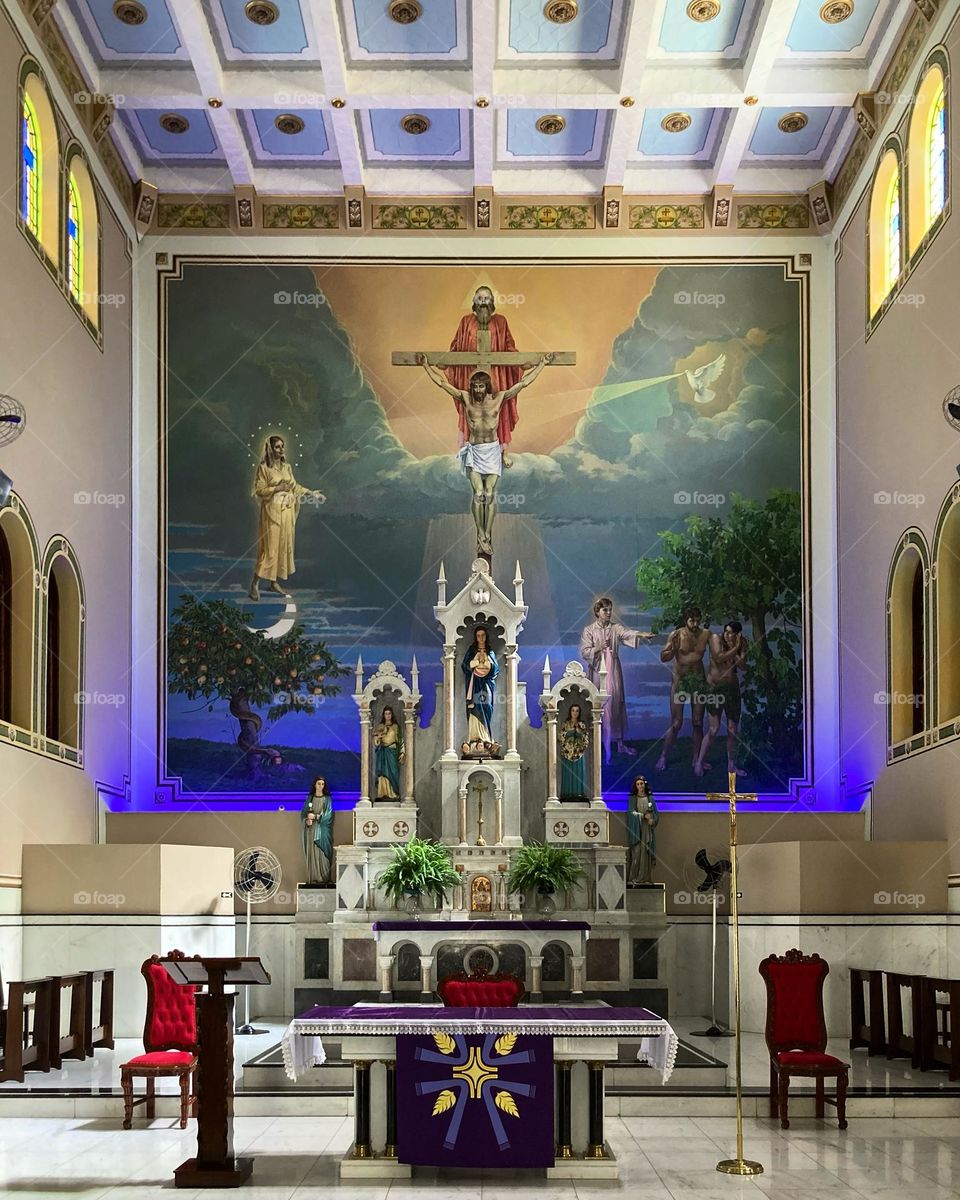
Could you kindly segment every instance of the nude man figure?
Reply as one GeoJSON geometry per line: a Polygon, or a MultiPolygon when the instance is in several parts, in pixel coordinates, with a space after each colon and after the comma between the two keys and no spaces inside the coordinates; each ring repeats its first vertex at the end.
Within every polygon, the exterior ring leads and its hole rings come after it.
{"type": "Polygon", "coordinates": [[[735,763],[738,731],[742,706],[739,671],[744,665],[749,643],[743,636],[741,622],[732,619],[725,625],[721,634],[711,634],[709,644],[710,654],[707,675],[707,703],[708,727],[693,771],[701,777],[705,769],[705,759],[714,740],[719,732],[721,716],[725,713],[727,730],[727,771],[741,777],[747,773],[735,763]]]}
{"type": "MultiPolygon", "coordinates": [[[[686,701],[690,699],[692,727],[692,761],[695,769],[701,758],[700,753],[703,736],[705,701],[707,689],[703,658],[709,642],[709,631],[701,627],[702,612],[698,606],[688,606],[681,615],[681,623],[669,636],[660,656],[662,662],[672,663],[670,702],[671,722],[664,736],[663,748],[654,768],[659,771],[666,770],[668,755],[682,728],[686,701]]],[[[710,765],[703,762],[699,774],[710,765]]]]}
{"type": "Polygon", "coordinates": [[[554,355],[549,353],[541,356],[539,362],[508,390],[494,393],[491,377],[485,372],[475,372],[471,377],[468,390],[462,390],[451,385],[441,370],[428,363],[425,355],[417,354],[416,359],[434,383],[452,396],[466,425],[467,439],[457,455],[462,472],[468,477],[472,490],[471,511],[476,525],[478,552],[492,556],[492,532],[496,509],[496,486],[503,469],[503,449],[498,436],[500,412],[504,404],[535,380],[545,366],[552,362],[554,355]]]}

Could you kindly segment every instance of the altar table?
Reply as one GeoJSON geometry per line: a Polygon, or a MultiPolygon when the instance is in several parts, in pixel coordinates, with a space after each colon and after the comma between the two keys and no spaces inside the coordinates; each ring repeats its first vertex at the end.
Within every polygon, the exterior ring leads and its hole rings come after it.
{"type": "Polygon", "coordinates": [[[341,1163],[341,1177],[409,1177],[411,1169],[396,1158],[396,1037],[405,1035],[517,1033],[552,1037],[556,1075],[556,1158],[548,1176],[617,1178],[617,1161],[604,1140],[604,1064],[617,1061],[620,1040],[641,1040],[637,1058],[657,1068],[664,1084],[672,1072],[679,1039],[667,1021],[644,1008],[617,1008],[600,1005],[534,1005],[511,1008],[449,1008],[431,1005],[360,1004],[348,1007],[316,1007],[291,1022],[281,1041],[286,1073],[292,1080],[325,1061],[324,1037],[340,1039],[342,1059],[354,1061],[355,1097],[355,1140],[341,1163]],[[385,1114],[382,1136],[373,1134],[371,1122],[371,1096],[378,1101],[373,1110],[385,1114]]]}

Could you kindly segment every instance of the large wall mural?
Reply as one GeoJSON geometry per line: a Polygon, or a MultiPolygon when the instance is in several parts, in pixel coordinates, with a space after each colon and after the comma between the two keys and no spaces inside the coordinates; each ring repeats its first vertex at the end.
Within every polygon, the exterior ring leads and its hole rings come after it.
{"type": "MultiPolygon", "coordinates": [[[[359,792],[359,723],[354,691],[358,657],[368,669],[388,659],[407,677],[418,660],[422,727],[433,720],[442,644],[432,612],[441,567],[456,592],[479,557],[510,594],[519,562],[528,612],[519,652],[529,718],[537,726],[545,657],[556,672],[575,659],[611,692],[603,723],[603,788],[612,797],[626,794],[638,772],[661,794],[694,797],[725,787],[729,766],[752,791],[785,797],[809,769],[804,700],[809,688],[802,620],[805,572],[806,292],[786,262],[440,263],[186,260],[163,281],[162,332],[165,345],[162,416],[166,471],[163,672],[167,680],[163,776],[182,796],[245,800],[303,795],[318,774],[341,800],[359,792]]],[[[575,779],[584,733],[575,716],[559,734],[568,779],[575,779]]],[[[498,737],[495,707],[478,722],[498,737]]]]}

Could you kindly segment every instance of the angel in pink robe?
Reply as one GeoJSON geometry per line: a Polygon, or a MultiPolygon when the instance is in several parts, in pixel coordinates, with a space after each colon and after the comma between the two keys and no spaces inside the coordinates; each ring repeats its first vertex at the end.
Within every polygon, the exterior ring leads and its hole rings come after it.
{"type": "Polygon", "coordinates": [[[618,752],[630,756],[636,756],[636,751],[626,745],[627,718],[622,669],[619,657],[620,645],[635,647],[654,638],[652,633],[630,630],[618,623],[612,622],[613,602],[609,597],[600,597],[592,607],[596,620],[582,631],[580,645],[580,655],[587,669],[590,680],[599,687],[601,666],[606,665],[606,687],[609,697],[604,708],[602,724],[606,761],[610,762],[612,745],[615,741],[618,752]]]}

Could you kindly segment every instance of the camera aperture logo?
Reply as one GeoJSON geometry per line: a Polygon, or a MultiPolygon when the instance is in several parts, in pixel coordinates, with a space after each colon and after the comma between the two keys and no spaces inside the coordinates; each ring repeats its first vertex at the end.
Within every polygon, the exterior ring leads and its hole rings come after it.
{"type": "Polygon", "coordinates": [[[95,908],[111,908],[118,909],[125,905],[126,899],[123,893],[107,893],[99,891],[80,891],[73,894],[73,903],[78,906],[87,906],[95,908]]]}

